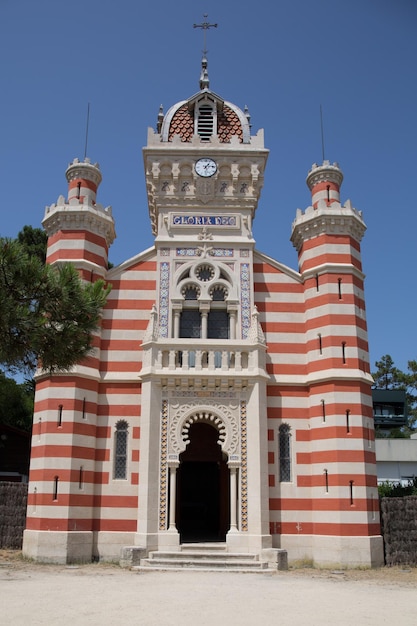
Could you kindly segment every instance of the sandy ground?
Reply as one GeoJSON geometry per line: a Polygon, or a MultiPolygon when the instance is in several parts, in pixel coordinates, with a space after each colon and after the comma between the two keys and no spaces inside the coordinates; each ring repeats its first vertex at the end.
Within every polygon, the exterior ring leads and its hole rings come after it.
{"type": "Polygon", "coordinates": [[[230,572],[222,573],[191,571],[169,572],[150,572],[122,570],[115,565],[97,564],[74,566],[44,565],[23,561],[18,553],[0,550],[0,624],[6,626],[59,625],[64,626],[105,625],[212,626],[226,623],[232,626],[282,625],[301,626],[363,626],[372,625],[417,626],[417,569],[385,568],[377,570],[341,570],[293,569],[287,572],[242,574],[230,572]]]}

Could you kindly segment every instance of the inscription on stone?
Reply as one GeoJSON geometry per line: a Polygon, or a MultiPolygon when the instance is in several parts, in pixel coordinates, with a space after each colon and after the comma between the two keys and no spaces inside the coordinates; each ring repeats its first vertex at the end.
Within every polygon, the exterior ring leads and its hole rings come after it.
{"type": "Polygon", "coordinates": [[[237,220],[236,216],[228,215],[188,215],[174,214],[172,217],[172,226],[203,226],[226,227],[237,227],[237,220]]]}

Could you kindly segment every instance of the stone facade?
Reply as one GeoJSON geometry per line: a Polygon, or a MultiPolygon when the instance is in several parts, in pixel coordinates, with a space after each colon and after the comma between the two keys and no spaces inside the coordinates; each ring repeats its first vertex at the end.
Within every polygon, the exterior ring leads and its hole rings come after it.
{"type": "Polygon", "coordinates": [[[339,198],[342,173],[337,164],[314,165],[306,180],[312,192],[312,206],[296,214],[291,237],[300,257],[297,272],[256,250],[251,228],[261,191],[267,158],[262,131],[251,136],[248,114],[211,91],[206,80],[196,95],[173,106],[165,116],[160,112],[157,131],[149,130],[144,159],[150,221],[155,238],[154,247],[107,271],[107,250],[115,235],[112,212],[95,203],[101,176],[98,164],[74,161],[67,171],[70,193],[46,210],[44,224],[49,236],[48,261],[72,261],[87,281],[104,276],[112,285],[94,354],[67,374],[49,376],[39,371],[37,380],[27,523],[23,553],[38,560],[61,562],[118,559],[121,549],[178,551],[183,543],[224,542],[230,551],[262,555],[270,549],[286,548],[289,560],[310,559],[319,564],[380,565],[383,560],[379,521],[371,392],[360,243],[365,227],[360,213],[339,198]]]}

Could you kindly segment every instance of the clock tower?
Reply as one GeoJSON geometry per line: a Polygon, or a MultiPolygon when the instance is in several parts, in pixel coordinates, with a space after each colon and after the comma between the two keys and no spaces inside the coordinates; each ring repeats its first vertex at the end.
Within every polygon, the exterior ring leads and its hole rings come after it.
{"type": "Polygon", "coordinates": [[[261,191],[268,152],[265,148],[262,130],[251,136],[249,114],[210,90],[207,72],[207,60],[203,58],[200,91],[195,95],[172,106],[165,115],[160,111],[157,132],[149,130],[144,156],[149,209],[154,234],[158,268],[158,294],[149,331],[143,343],[144,365],[141,373],[143,401],[141,439],[146,437],[148,454],[141,452],[139,474],[144,480],[143,493],[139,490],[140,509],[137,543],[157,547],[173,548],[183,541],[221,540],[235,549],[259,552],[273,546],[269,528],[268,497],[265,343],[254,301],[252,225],[261,191]],[[160,492],[147,489],[152,476],[159,477],[160,492]],[[159,517],[150,529],[149,519],[151,510],[159,510],[159,517]]]}

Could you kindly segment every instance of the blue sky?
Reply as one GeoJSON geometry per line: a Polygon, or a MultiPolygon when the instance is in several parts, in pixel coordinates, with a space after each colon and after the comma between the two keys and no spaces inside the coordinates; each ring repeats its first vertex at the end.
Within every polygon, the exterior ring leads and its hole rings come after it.
{"type": "Polygon", "coordinates": [[[243,0],[193,0],[145,2],[138,0],[0,0],[0,131],[1,235],[14,237],[25,224],[40,226],[45,208],[68,190],[64,172],[71,159],[84,156],[87,106],[90,102],[88,157],[100,163],[103,179],[97,201],[112,206],[118,236],[110,251],[110,260],[116,265],[153,244],[148,217],[141,150],[146,142],[147,126],[155,126],[159,105],[168,107],[198,91],[203,35],[192,23],[203,21],[203,13],[220,25],[207,34],[210,87],[225,99],[250,110],[254,132],[263,127],[270,154],[262,196],[254,225],[257,248],[296,270],[298,257],[289,240],[296,209],[310,205],[310,195],[304,180],[313,162],[321,162],[320,104],[323,111],[325,158],[339,162],[345,178],[341,194],[342,202],[349,198],[357,209],[362,210],[368,229],[362,244],[371,362],[389,352],[398,367],[405,369],[408,360],[417,358],[416,324],[417,282],[416,278],[417,214],[415,183],[417,164],[417,3],[413,0],[243,0]]]}

